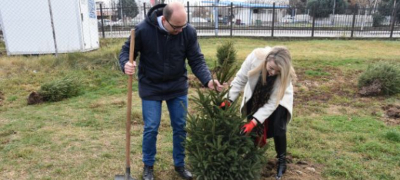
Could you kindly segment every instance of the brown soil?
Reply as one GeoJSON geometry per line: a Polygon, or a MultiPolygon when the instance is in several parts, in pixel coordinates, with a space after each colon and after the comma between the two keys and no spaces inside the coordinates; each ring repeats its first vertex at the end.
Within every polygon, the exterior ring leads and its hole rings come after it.
{"type": "Polygon", "coordinates": [[[43,103],[43,97],[38,93],[34,91],[28,96],[27,103],[28,105],[32,105],[36,104],[43,103]]]}
{"type": "Polygon", "coordinates": [[[355,93],[357,90],[355,79],[358,73],[344,75],[344,74],[340,69],[336,68],[327,68],[323,70],[330,73],[330,75],[326,77],[306,77],[305,73],[305,69],[301,69],[297,70],[298,81],[295,84],[294,90],[295,94],[295,104],[300,103],[306,103],[309,101],[327,103],[334,95],[341,96],[345,96],[351,98],[357,98],[355,93]]]}
{"type": "Polygon", "coordinates": [[[384,119],[385,123],[391,125],[400,125],[400,106],[394,105],[388,105],[381,108],[385,111],[386,117],[384,119]]]}
{"type": "MultiPolygon", "coordinates": [[[[323,179],[321,175],[322,169],[323,171],[323,166],[321,165],[315,164],[302,160],[294,160],[289,154],[287,157],[287,162],[288,162],[286,171],[282,178],[282,179],[289,180],[301,180],[305,179],[310,180],[316,180],[323,179]]],[[[263,169],[262,176],[261,180],[275,180],[276,172],[276,165],[277,160],[275,159],[273,160],[269,160],[266,167],[263,169]]]]}
{"type": "Polygon", "coordinates": [[[360,95],[363,96],[374,96],[381,95],[382,93],[382,83],[378,80],[374,80],[373,83],[367,86],[362,87],[359,92],[360,95]]]}
{"type": "Polygon", "coordinates": [[[5,99],[4,93],[0,91],[0,106],[2,106],[5,99]]]}
{"type": "Polygon", "coordinates": [[[196,76],[192,74],[189,74],[188,77],[189,87],[192,88],[202,87],[201,83],[200,82],[196,76]]]}

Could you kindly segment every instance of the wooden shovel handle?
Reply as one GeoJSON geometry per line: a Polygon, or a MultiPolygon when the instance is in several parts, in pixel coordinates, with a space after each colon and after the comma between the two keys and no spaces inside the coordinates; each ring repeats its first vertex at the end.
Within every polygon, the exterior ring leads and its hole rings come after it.
{"type": "MultiPolygon", "coordinates": [[[[127,97],[128,101],[127,110],[126,132],[126,165],[127,169],[130,168],[130,138],[131,122],[131,118],[132,98],[132,83],[133,79],[132,75],[129,75],[128,86],[128,92],[127,97]]],[[[135,30],[133,29],[131,30],[130,41],[129,61],[131,63],[133,63],[134,55],[135,35],[135,30]]]]}

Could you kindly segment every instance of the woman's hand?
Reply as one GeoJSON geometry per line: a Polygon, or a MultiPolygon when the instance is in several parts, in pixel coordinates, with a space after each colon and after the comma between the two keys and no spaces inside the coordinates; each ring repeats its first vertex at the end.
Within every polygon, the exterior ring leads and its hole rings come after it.
{"type": "Polygon", "coordinates": [[[243,126],[241,129],[240,134],[242,135],[246,135],[250,134],[250,133],[255,126],[257,125],[257,121],[254,119],[253,118],[250,122],[244,125],[243,126]]]}

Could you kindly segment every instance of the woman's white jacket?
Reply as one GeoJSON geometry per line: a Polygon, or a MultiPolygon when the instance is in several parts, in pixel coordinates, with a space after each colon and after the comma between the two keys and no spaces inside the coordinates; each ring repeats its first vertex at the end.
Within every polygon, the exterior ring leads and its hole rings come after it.
{"type": "MultiPolygon", "coordinates": [[[[243,114],[243,109],[248,101],[251,99],[254,90],[260,76],[260,74],[253,75],[249,79],[248,72],[251,70],[259,66],[265,59],[271,49],[269,46],[265,48],[259,48],[255,49],[252,53],[248,55],[230,86],[231,87],[226,97],[232,101],[236,100],[240,93],[244,89],[244,94],[241,105],[240,110],[243,114]]],[[[278,106],[276,102],[278,101],[277,96],[278,89],[281,84],[279,76],[274,83],[273,91],[268,102],[257,110],[253,116],[255,118],[261,123],[262,123],[275,111],[278,106]]],[[[283,97],[279,102],[279,104],[288,110],[289,114],[287,123],[288,121],[289,123],[292,117],[293,101],[293,87],[291,81],[287,86],[285,93],[283,97]]]]}

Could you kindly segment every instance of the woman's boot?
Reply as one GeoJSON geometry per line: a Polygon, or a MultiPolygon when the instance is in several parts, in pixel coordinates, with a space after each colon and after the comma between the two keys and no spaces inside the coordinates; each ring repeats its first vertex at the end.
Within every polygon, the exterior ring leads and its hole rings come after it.
{"type": "Polygon", "coordinates": [[[285,135],[277,137],[274,137],[275,147],[275,149],[277,153],[278,162],[277,165],[277,172],[276,179],[281,179],[286,170],[286,133],[285,135]]]}

